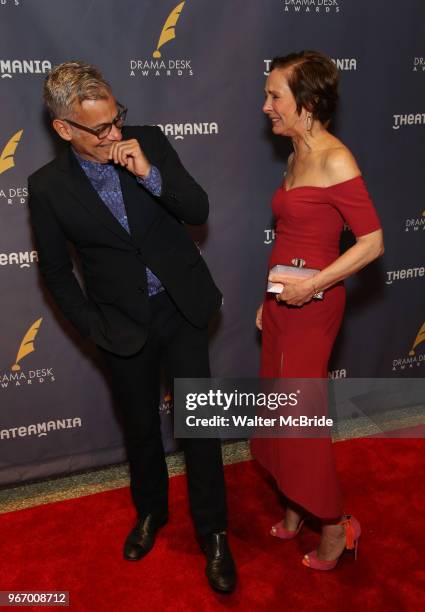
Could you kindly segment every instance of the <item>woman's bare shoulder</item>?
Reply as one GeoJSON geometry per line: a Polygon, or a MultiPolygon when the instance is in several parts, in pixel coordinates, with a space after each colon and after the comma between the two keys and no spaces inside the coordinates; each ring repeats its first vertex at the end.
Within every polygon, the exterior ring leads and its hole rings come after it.
{"type": "Polygon", "coordinates": [[[322,167],[326,181],[329,186],[345,181],[349,180],[361,174],[361,172],[356,161],[356,160],[350,150],[345,145],[341,144],[330,148],[324,152],[322,163],[322,167]]]}

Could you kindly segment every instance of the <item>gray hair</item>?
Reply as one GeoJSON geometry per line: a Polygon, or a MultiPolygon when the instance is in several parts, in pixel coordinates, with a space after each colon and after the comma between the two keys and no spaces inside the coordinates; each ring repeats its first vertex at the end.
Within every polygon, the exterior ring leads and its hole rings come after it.
{"type": "Polygon", "coordinates": [[[112,91],[110,86],[97,68],[87,63],[80,61],[62,63],[56,66],[49,73],[45,81],[43,95],[44,101],[52,118],[63,118],[72,116],[76,103],[81,103],[85,100],[91,100],[106,99],[112,95],[112,91]]]}

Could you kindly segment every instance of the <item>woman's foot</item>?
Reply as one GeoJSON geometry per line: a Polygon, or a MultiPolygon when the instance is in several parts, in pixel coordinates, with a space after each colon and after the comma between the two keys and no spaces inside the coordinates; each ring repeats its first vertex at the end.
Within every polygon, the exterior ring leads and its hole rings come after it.
{"type": "Polygon", "coordinates": [[[345,516],[341,522],[337,524],[329,524],[323,525],[321,542],[318,549],[304,556],[302,561],[304,565],[313,569],[322,570],[331,570],[336,566],[340,557],[344,551],[346,549],[355,551],[355,560],[357,557],[357,550],[359,538],[361,534],[361,528],[359,523],[355,517],[351,516],[345,516]]]}
{"type": "Polygon", "coordinates": [[[271,528],[271,535],[278,537],[282,539],[291,539],[295,537],[299,532],[304,522],[301,517],[301,515],[292,509],[288,507],[285,517],[278,523],[271,528]]]}
{"type": "Polygon", "coordinates": [[[344,527],[342,523],[334,524],[323,525],[320,543],[316,552],[318,560],[332,561],[340,557],[346,545],[346,536],[344,527]]]}
{"type": "Polygon", "coordinates": [[[302,518],[301,514],[297,512],[292,508],[288,507],[284,518],[282,523],[286,530],[291,531],[295,531],[297,530],[302,518]]]}

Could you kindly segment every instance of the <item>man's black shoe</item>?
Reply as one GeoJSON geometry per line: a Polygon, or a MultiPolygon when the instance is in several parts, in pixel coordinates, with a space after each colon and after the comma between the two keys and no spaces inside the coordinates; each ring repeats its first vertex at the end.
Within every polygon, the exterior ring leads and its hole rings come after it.
{"type": "Polygon", "coordinates": [[[202,537],[201,540],[201,548],[207,557],[206,573],[210,586],[215,590],[222,593],[230,593],[234,591],[236,584],[236,567],[228,544],[226,532],[215,532],[202,537]]]}
{"type": "Polygon", "coordinates": [[[167,521],[168,517],[159,518],[149,513],[145,518],[138,520],[135,526],[128,535],[124,545],[124,559],[131,561],[135,561],[139,560],[149,553],[154,545],[157,532],[167,521]]]}

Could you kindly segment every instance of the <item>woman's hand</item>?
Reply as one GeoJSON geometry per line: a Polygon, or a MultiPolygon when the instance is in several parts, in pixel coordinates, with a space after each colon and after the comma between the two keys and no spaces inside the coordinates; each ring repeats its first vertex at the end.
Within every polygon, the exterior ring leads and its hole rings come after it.
{"type": "Polygon", "coordinates": [[[314,285],[312,278],[302,279],[286,276],[282,274],[270,274],[268,281],[283,284],[284,288],[282,292],[276,295],[276,299],[278,302],[283,301],[287,303],[288,305],[301,306],[309,302],[317,291],[314,285]]]}
{"type": "Polygon", "coordinates": [[[261,332],[262,330],[262,318],[263,304],[261,304],[256,313],[256,326],[261,332]]]}

